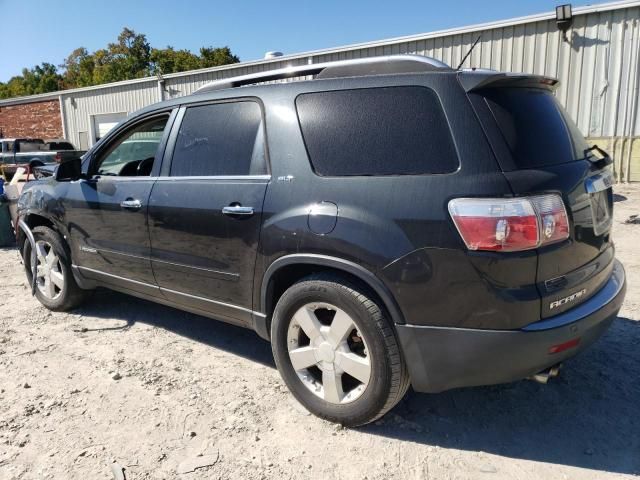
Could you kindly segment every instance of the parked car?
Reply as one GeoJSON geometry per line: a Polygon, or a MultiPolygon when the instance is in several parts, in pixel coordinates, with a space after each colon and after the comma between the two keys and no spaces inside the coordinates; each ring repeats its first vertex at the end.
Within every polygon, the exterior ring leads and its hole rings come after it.
{"type": "Polygon", "coordinates": [[[27,138],[0,138],[0,165],[5,175],[10,179],[13,175],[18,167],[27,166],[32,169],[46,165],[54,165],[66,160],[82,156],[86,152],[73,149],[73,145],[64,139],[57,139],[47,140],[27,138]]]}
{"type": "Polygon", "coordinates": [[[28,278],[39,301],[53,311],[78,307],[88,290],[101,286],[252,329],[271,342],[277,368],[294,396],[315,415],[347,425],[362,425],[381,417],[402,398],[411,384],[417,392],[439,392],[454,388],[510,382],[535,375],[546,380],[557,365],[588,347],[608,328],[620,308],[626,289],[624,269],[614,256],[610,158],[588,144],[553,95],[557,80],[533,75],[456,70],[426,57],[392,56],[297,67],[218,81],[190,96],[169,100],[139,111],[108,134],[80,160],[60,164],[54,177],[27,185],[19,203],[20,245],[28,278]],[[312,75],[312,80],[256,85],[261,82],[312,75]],[[144,148],[131,148],[144,138],[144,148]]]}

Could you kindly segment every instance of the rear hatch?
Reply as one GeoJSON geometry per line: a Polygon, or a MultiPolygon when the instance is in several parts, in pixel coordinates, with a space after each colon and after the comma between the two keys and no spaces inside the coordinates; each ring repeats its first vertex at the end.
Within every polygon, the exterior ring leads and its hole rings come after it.
{"type": "Polygon", "coordinates": [[[489,75],[475,87],[467,89],[503,172],[516,196],[552,193],[561,194],[570,222],[569,238],[559,243],[539,248],[536,283],[541,297],[541,317],[546,318],[575,307],[593,295],[604,285],[612,272],[614,251],[610,235],[613,205],[611,159],[600,149],[590,147],[570,117],[554,96],[553,90],[557,81],[543,77],[502,75],[489,75]]]}

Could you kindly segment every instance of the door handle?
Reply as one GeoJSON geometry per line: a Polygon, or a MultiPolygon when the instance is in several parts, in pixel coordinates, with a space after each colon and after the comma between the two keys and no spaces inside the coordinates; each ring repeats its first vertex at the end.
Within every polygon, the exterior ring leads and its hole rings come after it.
{"type": "Polygon", "coordinates": [[[223,207],[222,212],[223,214],[231,216],[250,216],[254,214],[254,210],[253,207],[246,207],[238,205],[231,205],[223,207]]]}
{"type": "Polygon", "coordinates": [[[130,210],[139,210],[142,206],[142,202],[141,204],[140,200],[128,198],[120,203],[121,208],[127,209],[130,210]]]}

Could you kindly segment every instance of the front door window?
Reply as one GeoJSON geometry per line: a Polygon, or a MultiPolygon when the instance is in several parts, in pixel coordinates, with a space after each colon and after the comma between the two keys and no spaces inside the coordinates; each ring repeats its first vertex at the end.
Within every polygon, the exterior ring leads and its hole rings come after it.
{"type": "Polygon", "coordinates": [[[130,131],[111,144],[96,164],[95,173],[101,176],[150,176],[158,149],[169,117],[164,116],[146,122],[130,131]]]}

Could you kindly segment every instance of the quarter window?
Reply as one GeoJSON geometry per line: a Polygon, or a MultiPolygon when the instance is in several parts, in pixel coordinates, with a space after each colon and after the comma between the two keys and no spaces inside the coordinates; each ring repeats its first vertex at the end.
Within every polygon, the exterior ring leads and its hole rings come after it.
{"type": "Polygon", "coordinates": [[[449,127],[441,104],[435,92],[426,87],[406,86],[320,92],[299,95],[296,100],[296,106],[304,139],[313,168],[319,176],[373,176],[434,174],[449,173],[457,170],[459,162],[449,127]]]}
{"type": "Polygon", "coordinates": [[[221,103],[187,108],[178,133],[171,165],[171,176],[222,176],[259,175],[267,173],[264,152],[264,138],[261,109],[258,103],[251,101],[241,101],[237,102],[221,103]]]}

